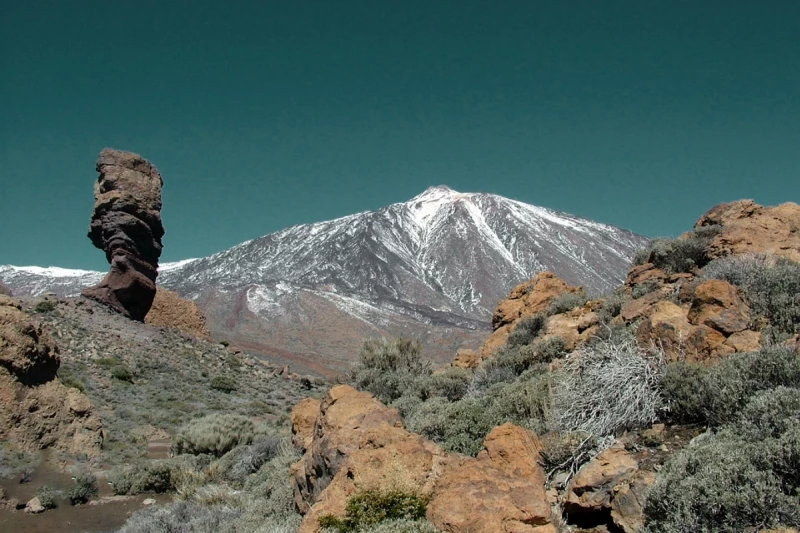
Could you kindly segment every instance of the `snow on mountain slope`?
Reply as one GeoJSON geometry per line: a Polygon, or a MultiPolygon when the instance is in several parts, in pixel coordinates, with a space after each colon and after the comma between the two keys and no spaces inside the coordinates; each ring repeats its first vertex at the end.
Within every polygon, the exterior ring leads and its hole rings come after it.
{"type": "MultiPolygon", "coordinates": [[[[443,186],[432,187],[409,201],[325,222],[295,226],[241,244],[212,256],[160,266],[159,283],[195,300],[208,316],[211,332],[244,345],[303,352],[313,357],[342,361],[357,354],[357,342],[344,339],[333,349],[316,339],[315,324],[324,323],[335,329],[338,322],[363,334],[419,334],[437,336],[431,328],[446,329],[452,338],[458,330],[477,342],[474,332],[485,331],[494,308],[513,286],[543,270],[551,270],[571,284],[583,285],[589,294],[607,293],[623,280],[634,251],[646,243],[648,239],[622,229],[494,195],[478,193],[460,193],[443,186]]],[[[37,294],[48,290],[70,296],[99,281],[103,274],[78,270],[72,278],[64,272],[0,266],[0,276],[15,293],[37,294]]]]}

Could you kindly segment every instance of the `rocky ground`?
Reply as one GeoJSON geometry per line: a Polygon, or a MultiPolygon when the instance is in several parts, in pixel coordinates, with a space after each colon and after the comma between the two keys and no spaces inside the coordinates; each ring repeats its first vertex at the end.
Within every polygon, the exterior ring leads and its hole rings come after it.
{"type": "MultiPolygon", "coordinates": [[[[174,328],[131,321],[99,304],[83,298],[66,299],[44,298],[13,299],[15,311],[35,325],[53,349],[56,372],[45,385],[32,388],[31,396],[53,388],[64,393],[64,404],[86,403],[84,410],[96,419],[97,447],[80,445],[68,414],[61,415],[65,422],[54,427],[45,440],[27,436],[14,441],[20,446],[3,445],[0,457],[0,472],[14,483],[7,484],[3,498],[9,508],[24,507],[31,485],[17,483],[16,479],[27,472],[35,485],[45,471],[92,472],[103,482],[109,470],[128,463],[166,458],[169,454],[175,433],[187,421],[212,413],[237,413],[251,418],[264,433],[288,433],[288,415],[293,405],[306,397],[318,395],[323,382],[317,378],[298,376],[281,367],[232,347],[201,339],[174,328]],[[44,457],[38,448],[52,448],[54,442],[61,444],[44,457]]],[[[34,518],[21,513],[3,514],[3,523],[21,528],[34,518]]],[[[60,492],[62,499],[58,508],[47,512],[51,517],[73,512],[63,497],[69,487],[63,485],[60,492]]],[[[109,506],[119,505],[121,512],[133,512],[129,499],[110,501],[109,506]]],[[[199,327],[185,316],[179,327],[194,332],[199,327]]],[[[101,520],[87,530],[100,531],[110,524],[101,520]]],[[[25,422],[26,427],[48,427],[36,419],[25,422]]],[[[35,410],[45,421],[50,420],[45,408],[37,406],[35,410]]],[[[77,520],[86,527],[87,520],[77,520]]]]}

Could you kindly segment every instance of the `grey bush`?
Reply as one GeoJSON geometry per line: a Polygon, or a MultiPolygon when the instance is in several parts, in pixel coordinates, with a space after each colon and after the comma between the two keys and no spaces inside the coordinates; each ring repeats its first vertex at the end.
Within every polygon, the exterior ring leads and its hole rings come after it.
{"type": "Polygon", "coordinates": [[[255,434],[254,424],[250,419],[240,415],[215,413],[201,418],[190,421],[181,428],[175,440],[174,447],[177,454],[185,453],[192,454],[209,454],[220,457],[238,445],[251,443],[255,434]]]}
{"type": "Polygon", "coordinates": [[[707,251],[712,240],[721,230],[721,226],[707,226],[694,229],[683,238],[667,238],[655,239],[644,249],[637,252],[634,258],[634,264],[639,265],[650,261],[657,267],[669,274],[685,272],[690,272],[695,268],[703,268],[710,260],[707,251]]]}
{"type": "Polygon", "coordinates": [[[51,487],[47,485],[43,485],[36,491],[36,496],[39,500],[40,504],[46,509],[52,509],[57,507],[56,500],[58,496],[58,491],[51,487]]]}
{"type": "Polygon", "coordinates": [[[68,493],[68,497],[72,505],[76,505],[82,503],[86,503],[90,497],[98,494],[98,485],[96,476],[89,473],[83,473],[75,477],[75,484],[68,493]]]}
{"type": "Polygon", "coordinates": [[[660,390],[660,382],[664,371],[665,361],[663,352],[656,350],[651,353],[641,349],[632,337],[597,342],[574,352],[567,357],[563,369],[564,375],[555,389],[554,400],[560,429],[567,432],[584,431],[597,436],[612,435],[620,431],[646,426],[657,420],[664,406],[660,390]]]}
{"type": "Polygon", "coordinates": [[[583,306],[588,300],[587,296],[582,291],[577,293],[565,292],[553,299],[548,309],[548,314],[553,315],[567,312],[575,308],[583,306]]]}
{"type": "Polygon", "coordinates": [[[755,316],[767,320],[769,325],[766,331],[768,338],[772,340],[781,340],[787,336],[800,333],[800,264],[790,260],[762,254],[747,255],[727,257],[714,260],[703,269],[703,274],[706,279],[719,279],[727,281],[739,288],[755,316]]]}
{"type": "Polygon", "coordinates": [[[448,367],[422,379],[420,384],[421,394],[424,399],[436,396],[441,396],[446,398],[451,401],[456,401],[464,397],[472,377],[472,373],[465,369],[457,367],[448,367]]]}
{"type": "Polygon", "coordinates": [[[357,388],[370,392],[383,402],[387,404],[409,393],[418,393],[417,389],[420,384],[420,379],[431,375],[431,363],[422,359],[419,343],[406,339],[399,338],[390,340],[386,339],[374,339],[366,341],[362,347],[357,365],[348,373],[347,380],[357,388]]]}
{"type": "Polygon", "coordinates": [[[800,389],[800,357],[795,351],[783,346],[767,346],[756,352],[734,354],[727,357],[718,365],[708,369],[682,363],[675,363],[668,365],[662,384],[663,393],[675,418],[684,421],[705,422],[717,427],[732,421],[756,393],[781,386],[800,389]]]}
{"type": "Polygon", "coordinates": [[[522,317],[511,332],[506,342],[506,346],[510,348],[530,344],[539,334],[544,327],[546,321],[547,315],[543,313],[536,313],[538,314],[522,317]]]}

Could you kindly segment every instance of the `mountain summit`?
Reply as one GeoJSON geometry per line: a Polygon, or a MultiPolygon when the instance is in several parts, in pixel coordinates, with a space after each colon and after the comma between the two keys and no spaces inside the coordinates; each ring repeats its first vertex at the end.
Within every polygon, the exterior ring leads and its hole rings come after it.
{"type": "MultiPolygon", "coordinates": [[[[160,270],[159,283],[195,301],[207,315],[212,333],[244,347],[282,357],[316,370],[341,369],[356,356],[362,338],[381,334],[421,336],[431,347],[431,355],[449,359],[461,343],[477,344],[487,329],[493,309],[514,285],[544,270],[551,270],[570,284],[583,285],[589,294],[607,293],[625,277],[633,252],[647,242],[646,238],[612,226],[486,193],[461,193],[442,185],[430,188],[406,202],[329,221],[295,226],[238,245],[209,257],[188,261],[160,270]]],[[[20,272],[16,267],[0,267],[0,277],[19,294],[27,286],[43,290],[49,284],[30,280],[31,271],[20,272]]],[[[63,275],[56,284],[60,293],[66,293],[63,275]]]]}

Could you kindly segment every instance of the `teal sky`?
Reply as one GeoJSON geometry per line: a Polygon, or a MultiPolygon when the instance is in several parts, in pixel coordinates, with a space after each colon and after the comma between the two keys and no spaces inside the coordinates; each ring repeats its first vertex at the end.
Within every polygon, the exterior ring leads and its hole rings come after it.
{"type": "Polygon", "coordinates": [[[328,219],[409,199],[431,185],[444,184],[463,192],[492,192],[656,236],[681,233],[715,203],[748,197],[767,205],[800,200],[800,1],[602,0],[551,2],[534,0],[208,1],[2,1],[0,28],[0,263],[106,269],[105,258],[85,237],[91,213],[95,157],[105,145],[138,152],[156,164],[164,177],[165,261],[205,255],[291,225],[328,219]]]}

